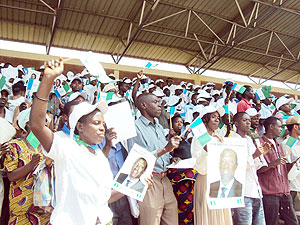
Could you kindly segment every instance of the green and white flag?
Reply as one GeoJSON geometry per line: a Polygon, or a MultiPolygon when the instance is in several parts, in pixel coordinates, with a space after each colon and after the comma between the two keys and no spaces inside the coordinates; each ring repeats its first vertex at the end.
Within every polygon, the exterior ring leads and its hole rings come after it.
{"type": "Polygon", "coordinates": [[[4,75],[0,74],[1,78],[0,76],[0,89],[1,91],[4,86],[6,82],[6,77],[4,75]]]}
{"type": "Polygon", "coordinates": [[[263,100],[272,96],[270,94],[271,88],[271,86],[265,86],[263,87],[258,89],[255,94],[258,101],[259,100],[263,100]]]}
{"type": "Polygon", "coordinates": [[[211,142],[211,138],[207,131],[207,130],[202,120],[199,115],[190,125],[190,127],[194,135],[202,146],[205,146],[210,140],[211,142]]]}
{"type": "Polygon", "coordinates": [[[232,88],[232,90],[233,90],[242,94],[245,92],[246,88],[242,85],[235,83],[234,84],[232,88]]]}

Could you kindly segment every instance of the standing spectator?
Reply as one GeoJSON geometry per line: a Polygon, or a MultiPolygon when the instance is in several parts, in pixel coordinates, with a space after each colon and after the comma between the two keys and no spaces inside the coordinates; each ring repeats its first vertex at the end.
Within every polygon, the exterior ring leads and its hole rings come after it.
{"type": "Polygon", "coordinates": [[[181,138],[177,136],[173,136],[169,141],[166,140],[162,126],[159,123],[156,117],[159,117],[161,110],[160,100],[154,95],[149,93],[143,93],[137,97],[136,104],[142,115],[135,121],[137,133],[137,136],[128,140],[128,149],[131,149],[134,143],[136,143],[153,153],[153,155],[157,157],[153,172],[153,185],[147,192],[143,201],[139,203],[140,210],[139,225],[158,225],[162,224],[169,225],[177,225],[178,223],[177,202],[173,192],[171,184],[169,180],[166,176],[167,169],[166,166],[170,164],[170,156],[169,152],[172,152],[179,145],[181,138]]]}
{"type": "Polygon", "coordinates": [[[25,224],[42,225],[49,224],[50,217],[50,213],[45,213],[44,210],[33,204],[33,191],[32,187],[34,182],[33,174],[34,170],[43,157],[39,150],[34,148],[28,141],[26,138],[31,131],[28,123],[29,119],[30,109],[26,109],[18,115],[17,123],[24,134],[24,139],[15,139],[9,142],[10,149],[5,158],[4,163],[4,169],[7,174],[8,178],[11,183],[10,188],[9,203],[10,217],[9,224],[25,224]]]}
{"type": "MultiPolygon", "coordinates": [[[[180,225],[190,225],[194,224],[194,200],[193,202],[194,184],[197,176],[197,172],[193,168],[179,169],[173,168],[168,170],[168,176],[170,180],[173,187],[173,191],[178,203],[178,219],[180,225]]],[[[177,157],[184,160],[185,159],[191,158],[191,154],[190,143],[183,138],[180,143],[178,147],[172,153],[174,158],[177,157]]],[[[180,115],[176,115],[172,117],[172,126],[174,130],[175,134],[179,136],[183,127],[183,120],[180,115]]],[[[188,130],[185,134],[185,137],[189,134],[188,130]]]]}
{"type": "Polygon", "coordinates": [[[247,109],[252,108],[252,103],[249,101],[253,100],[254,96],[253,88],[251,86],[247,85],[244,86],[246,89],[242,95],[242,97],[241,101],[237,104],[237,112],[245,112],[247,109]]]}
{"type": "Polygon", "coordinates": [[[247,166],[245,184],[245,188],[244,199],[245,207],[237,208],[232,209],[233,213],[233,224],[236,225],[246,224],[265,225],[265,219],[264,215],[262,197],[262,193],[261,188],[259,184],[257,175],[256,170],[265,164],[260,163],[255,164],[254,160],[258,160],[261,154],[262,150],[257,149],[254,144],[251,138],[247,135],[250,130],[251,120],[250,116],[244,112],[239,112],[234,116],[233,121],[237,129],[236,133],[232,134],[232,138],[243,139],[247,141],[247,166]],[[254,166],[259,164],[259,167],[254,166]]]}
{"type": "MultiPolygon", "coordinates": [[[[191,152],[193,157],[197,159],[194,168],[198,173],[195,184],[194,191],[194,207],[195,211],[194,220],[194,225],[218,225],[222,224],[231,225],[232,221],[231,213],[230,209],[224,209],[210,210],[207,203],[206,199],[207,185],[207,151],[206,146],[203,147],[197,139],[198,138],[194,136],[191,146],[191,152]]],[[[218,137],[219,141],[222,139],[215,134],[220,122],[220,115],[216,108],[210,107],[206,107],[204,110],[202,119],[205,126],[209,135],[214,138],[218,137]]]]}
{"type": "Polygon", "coordinates": [[[293,225],[297,225],[298,223],[295,213],[290,192],[288,180],[288,175],[287,160],[281,147],[278,143],[275,137],[279,135],[282,130],[281,126],[283,126],[279,118],[274,117],[270,117],[265,120],[264,125],[265,129],[265,133],[260,140],[263,145],[265,142],[270,144],[271,150],[264,155],[266,161],[268,166],[264,166],[258,170],[258,174],[259,182],[261,186],[263,195],[263,203],[265,215],[266,223],[268,225],[275,225],[279,224],[279,217],[284,220],[286,224],[293,225]]]}
{"type": "MultiPolygon", "coordinates": [[[[300,191],[300,170],[299,164],[300,150],[300,143],[299,139],[300,133],[300,117],[298,116],[292,116],[287,119],[286,124],[287,128],[289,132],[289,135],[282,143],[281,145],[286,156],[288,153],[288,161],[291,163],[296,162],[296,163],[289,174],[288,177],[289,178],[290,190],[296,212],[300,212],[299,205],[297,209],[296,206],[295,202],[297,198],[296,198],[300,191]],[[288,142],[289,138],[290,137],[294,138],[298,140],[294,146],[292,148],[287,145],[287,140],[288,142]]],[[[299,217],[297,215],[298,219],[299,221],[299,217]]]]}
{"type": "Polygon", "coordinates": [[[7,109],[6,106],[8,99],[8,95],[5,94],[6,88],[5,90],[1,90],[0,101],[0,117],[4,118],[5,119],[12,124],[13,123],[13,119],[14,115],[13,112],[7,109]]]}

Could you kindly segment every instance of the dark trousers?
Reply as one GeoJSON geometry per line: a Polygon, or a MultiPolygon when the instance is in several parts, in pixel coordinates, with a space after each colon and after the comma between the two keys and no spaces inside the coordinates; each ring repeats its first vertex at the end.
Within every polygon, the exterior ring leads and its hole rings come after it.
{"type": "Polygon", "coordinates": [[[279,216],[285,223],[285,225],[297,225],[298,223],[293,204],[291,195],[276,196],[274,195],[264,195],[263,198],[263,204],[265,216],[266,224],[269,225],[275,225],[279,224],[279,216]]]}
{"type": "Polygon", "coordinates": [[[126,196],[123,197],[117,201],[110,204],[109,205],[110,208],[113,213],[113,225],[133,225],[134,219],[131,214],[130,207],[126,196]]]}
{"type": "Polygon", "coordinates": [[[0,221],[0,225],[7,225],[9,221],[9,196],[10,182],[7,177],[3,177],[4,187],[4,197],[2,209],[0,221]]]}

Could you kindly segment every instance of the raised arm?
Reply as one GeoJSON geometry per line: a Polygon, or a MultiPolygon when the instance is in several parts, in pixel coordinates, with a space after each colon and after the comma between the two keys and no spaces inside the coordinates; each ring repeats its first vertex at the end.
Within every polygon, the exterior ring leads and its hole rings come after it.
{"type": "Polygon", "coordinates": [[[45,126],[46,114],[47,106],[50,92],[55,78],[60,75],[63,71],[63,63],[61,59],[59,60],[53,60],[48,62],[44,71],[44,75],[38,91],[34,99],[31,111],[30,118],[30,127],[35,136],[36,136],[46,151],[49,152],[53,141],[53,132],[49,128],[45,126]]]}

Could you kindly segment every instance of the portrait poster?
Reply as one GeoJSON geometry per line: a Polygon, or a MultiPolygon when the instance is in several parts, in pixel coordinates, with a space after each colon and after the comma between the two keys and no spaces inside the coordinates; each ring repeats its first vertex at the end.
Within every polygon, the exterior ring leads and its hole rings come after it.
{"type": "Polygon", "coordinates": [[[148,185],[145,179],[150,177],[152,173],[156,159],[156,157],[150,152],[138,145],[134,144],[127,157],[125,162],[119,172],[115,178],[113,186],[114,189],[122,193],[139,201],[143,201],[146,192],[148,188],[148,185]]]}
{"type": "Polygon", "coordinates": [[[218,141],[212,141],[207,144],[208,157],[207,160],[207,202],[210,209],[235,208],[240,207],[244,207],[244,196],[245,180],[247,163],[247,159],[248,153],[246,140],[240,139],[237,141],[233,138],[224,138],[224,142],[222,143],[218,141]]]}

